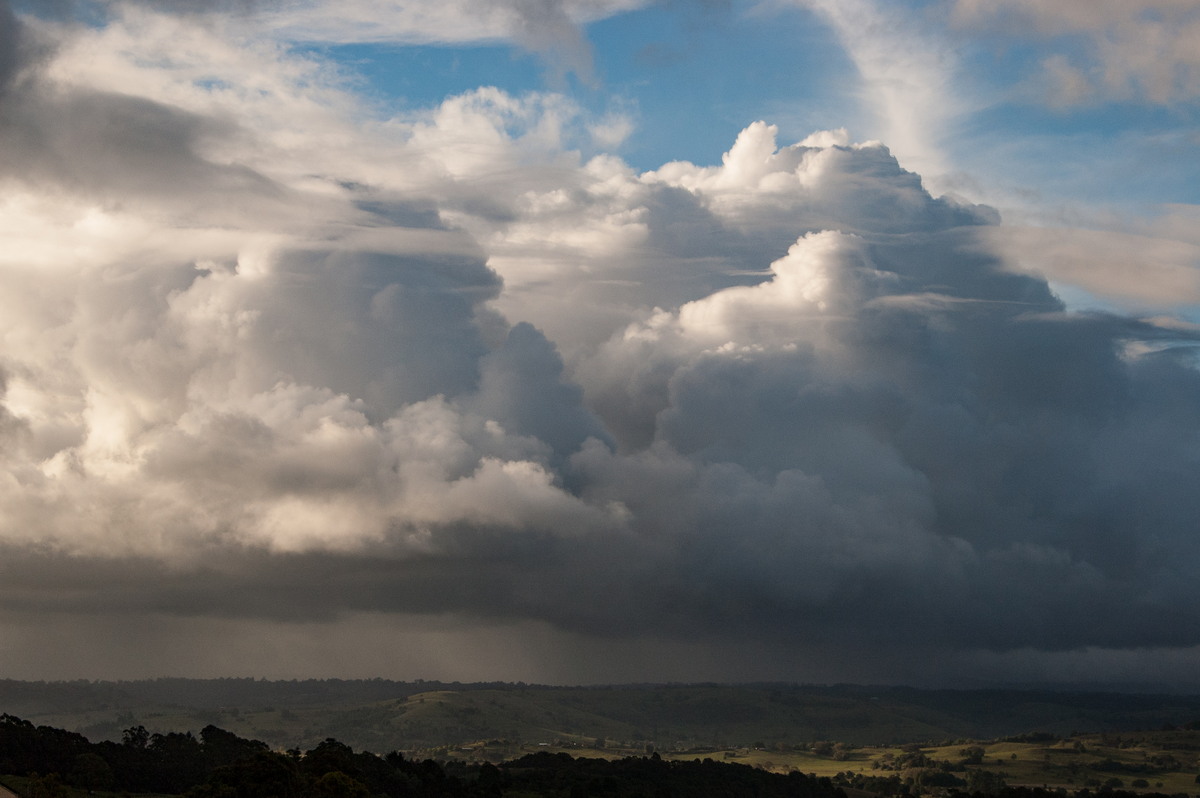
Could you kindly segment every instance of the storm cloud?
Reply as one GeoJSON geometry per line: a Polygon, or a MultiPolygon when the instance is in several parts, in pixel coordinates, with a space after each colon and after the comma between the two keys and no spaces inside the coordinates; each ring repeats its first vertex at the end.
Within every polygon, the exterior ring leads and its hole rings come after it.
{"type": "MultiPolygon", "coordinates": [[[[18,16],[0,6],[0,186],[0,348],[0,618],[24,650],[59,652],[69,634],[39,641],[36,628],[112,628],[151,668],[183,668],[182,640],[198,650],[235,628],[226,671],[288,675],[247,641],[273,640],[292,653],[335,628],[337,645],[375,648],[380,629],[422,629],[407,639],[437,647],[431,623],[463,631],[447,646],[463,658],[503,645],[511,678],[534,657],[510,655],[526,642],[547,681],[633,677],[730,678],[755,658],[754,677],[909,678],[931,656],[949,681],[976,667],[1013,668],[1012,659],[1200,647],[1199,376],[1193,359],[1200,331],[1184,323],[1068,309],[1032,264],[1015,262],[994,209],[932,194],[882,145],[830,130],[784,146],[769,123],[750,123],[715,167],[677,161],[641,173],[613,155],[580,156],[578,141],[602,141],[605,124],[560,97],[480,89],[410,116],[375,117],[320,62],[275,45],[240,41],[220,23],[133,6],[100,27],[18,16]],[[605,645],[615,652],[609,671],[593,661],[605,645]]],[[[131,670],[119,644],[83,635],[100,667],[131,670]]],[[[38,675],[32,656],[5,651],[22,676],[38,675]]],[[[1031,260],[1052,242],[1027,234],[1021,247],[1031,260]]],[[[616,6],[576,4],[559,23],[616,6]]],[[[339,661],[327,652],[311,660],[317,671],[339,661]]]]}

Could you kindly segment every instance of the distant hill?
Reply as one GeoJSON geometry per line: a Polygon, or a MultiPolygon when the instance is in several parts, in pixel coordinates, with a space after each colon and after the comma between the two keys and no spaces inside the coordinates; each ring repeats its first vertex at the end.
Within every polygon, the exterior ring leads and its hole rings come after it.
{"type": "Polygon", "coordinates": [[[369,680],[266,681],[250,679],[162,679],[116,682],[30,682],[0,680],[0,711],[81,733],[90,738],[119,740],[124,729],[141,724],[152,732],[197,731],[210,723],[279,748],[311,746],[330,736],[371,752],[423,750],[474,743],[577,743],[592,747],[598,741],[626,748],[682,748],[794,744],[830,739],[860,746],[963,739],[989,739],[1031,732],[1121,731],[1200,721],[1200,696],[1030,690],[920,690],[915,688],[765,684],[735,685],[629,685],[598,687],[556,687],[499,683],[471,684],[369,680]]]}

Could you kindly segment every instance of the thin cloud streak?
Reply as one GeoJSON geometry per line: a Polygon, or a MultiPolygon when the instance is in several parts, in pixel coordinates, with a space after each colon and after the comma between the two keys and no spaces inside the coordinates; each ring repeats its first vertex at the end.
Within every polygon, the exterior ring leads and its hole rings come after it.
{"type": "Polygon", "coordinates": [[[877,116],[877,136],[896,152],[903,164],[928,179],[936,181],[951,170],[944,156],[942,139],[950,133],[957,118],[965,109],[953,91],[956,60],[952,50],[937,37],[922,29],[914,17],[902,15],[896,7],[867,0],[800,0],[801,4],[815,10],[833,28],[858,70],[862,81],[863,105],[877,116]]]}
{"type": "Polygon", "coordinates": [[[334,7],[318,0],[284,2],[266,15],[264,22],[271,35],[283,40],[329,43],[450,44],[512,42],[543,57],[561,81],[569,71],[590,85],[596,82],[591,48],[581,30],[581,25],[644,6],[648,0],[505,0],[498,2],[471,0],[404,2],[345,2],[334,7]]]}

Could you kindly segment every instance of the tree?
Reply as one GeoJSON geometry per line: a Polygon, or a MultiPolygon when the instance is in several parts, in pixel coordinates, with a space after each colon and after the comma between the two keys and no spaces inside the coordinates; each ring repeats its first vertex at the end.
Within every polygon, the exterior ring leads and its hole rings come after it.
{"type": "Polygon", "coordinates": [[[194,798],[223,798],[227,795],[242,798],[293,798],[300,793],[296,764],[287,756],[267,751],[262,751],[235,764],[219,767],[211,773],[206,783],[192,791],[194,798]]]}
{"type": "Polygon", "coordinates": [[[92,790],[107,789],[113,786],[114,780],[113,772],[108,762],[98,755],[90,752],[76,755],[69,777],[70,784],[92,790]]]}
{"type": "Polygon", "coordinates": [[[332,738],[328,738],[306,753],[301,761],[301,769],[312,778],[316,779],[327,773],[335,772],[348,773],[357,775],[354,753],[350,747],[332,738]]]}
{"type": "Polygon", "coordinates": [[[122,735],[122,744],[128,747],[138,749],[145,749],[148,745],[150,738],[150,734],[144,726],[140,725],[125,729],[122,735]]]}
{"type": "Polygon", "coordinates": [[[30,798],[68,798],[69,794],[67,789],[60,780],[57,774],[52,773],[40,778],[35,774],[29,783],[26,794],[30,798]]]}
{"type": "Polygon", "coordinates": [[[968,792],[989,795],[997,795],[1008,786],[1000,774],[985,770],[972,770],[967,774],[966,787],[968,792]]]}
{"type": "Polygon", "coordinates": [[[364,784],[339,771],[332,771],[323,775],[314,783],[310,794],[312,798],[370,798],[370,791],[364,784]]]}
{"type": "Polygon", "coordinates": [[[960,764],[967,765],[978,765],[983,763],[985,753],[985,749],[979,746],[971,746],[966,748],[961,749],[959,753],[963,758],[960,764]]]}

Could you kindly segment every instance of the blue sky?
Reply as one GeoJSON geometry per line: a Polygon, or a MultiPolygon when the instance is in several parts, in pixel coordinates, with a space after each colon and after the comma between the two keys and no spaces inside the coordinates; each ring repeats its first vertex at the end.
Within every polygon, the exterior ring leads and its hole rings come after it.
{"type": "Polygon", "coordinates": [[[1200,6],[1190,0],[735,0],[345,0],[0,2],[0,515],[0,670],[13,677],[322,676],[578,682],[751,679],[956,685],[1024,681],[1193,683],[1200,656],[1199,478],[1200,190],[1200,6]]]}

